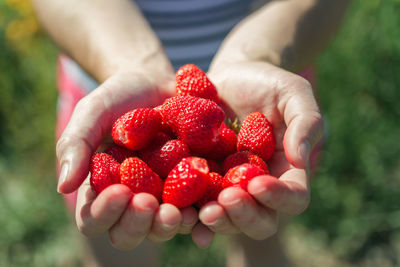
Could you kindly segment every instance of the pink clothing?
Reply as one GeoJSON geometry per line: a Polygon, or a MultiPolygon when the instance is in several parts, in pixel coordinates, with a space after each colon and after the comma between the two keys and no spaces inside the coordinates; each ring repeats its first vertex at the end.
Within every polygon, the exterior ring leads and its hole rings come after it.
{"type": "MultiPolygon", "coordinates": [[[[58,60],[57,65],[57,84],[59,95],[57,116],[56,135],[56,139],[58,140],[68,123],[72,115],[74,109],[79,100],[85,96],[86,94],[67,74],[61,63],[61,59],[63,56],[61,55],[58,60]]],[[[77,191],[70,194],[65,194],[64,198],[68,208],[71,212],[75,210],[77,191]]],[[[59,167],[58,172],[59,174],[59,167]]]]}

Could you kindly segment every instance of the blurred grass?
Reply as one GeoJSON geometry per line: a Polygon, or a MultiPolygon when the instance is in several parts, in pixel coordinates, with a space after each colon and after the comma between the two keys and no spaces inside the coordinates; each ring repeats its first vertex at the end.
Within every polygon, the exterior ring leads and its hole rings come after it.
{"type": "Polygon", "coordinates": [[[355,1],[350,12],[344,28],[325,54],[318,61],[319,78],[322,106],[327,118],[329,129],[329,138],[320,172],[316,181],[313,185],[313,198],[309,210],[298,219],[298,223],[314,231],[323,232],[325,240],[334,254],[355,263],[365,260],[375,250],[381,248],[385,257],[394,265],[400,264],[398,239],[400,223],[400,107],[398,103],[400,96],[400,18],[400,1],[375,1],[355,1]]]}
{"type": "MultiPolygon", "coordinates": [[[[293,219],[284,232],[284,241],[288,255],[300,266],[400,266],[400,104],[400,4],[399,0],[355,0],[337,37],[317,62],[321,105],[328,122],[328,138],[325,148],[324,159],[312,187],[312,202],[307,212],[293,219]]],[[[56,106],[55,69],[57,50],[38,27],[29,0],[7,0],[0,3],[0,215],[0,266],[79,266],[80,250],[75,227],[69,223],[61,198],[55,193],[54,131],[56,106]]],[[[197,250],[185,236],[169,241],[163,252],[163,266],[223,266],[225,243],[218,239],[209,250],[197,250]]]]}

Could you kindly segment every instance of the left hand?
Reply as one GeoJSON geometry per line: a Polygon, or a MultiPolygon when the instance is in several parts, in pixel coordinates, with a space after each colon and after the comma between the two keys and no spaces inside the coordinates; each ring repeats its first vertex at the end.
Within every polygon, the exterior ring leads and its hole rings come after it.
{"type": "Polygon", "coordinates": [[[323,134],[323,124],[320,112],[315,99],[311,85],[306,80],[299,76],[267,63],[261,62],[242,62],[233,64],[228,64],[223,68],[211,69],[209,76],[218,89],[219,95],[229,108],[228,112],[242,120],[250,113],[258,111],[263,113],[272,124],[277,144],[274,156],[267,162],[271,175],[264,175],[253,178],[248,185],[248,192],[238,187],[227,188],[220,193],[218,200],[207,204],[199,211],[199,217],[202,223],[214,232],[222,234],[243,233],[249,237],[258,240],[267,238],[276,232],[278,223],[277,211],[292,215],[298,215],[307,208],[310,200],[309,157],[312,148],[321,138],[323,134]]]}

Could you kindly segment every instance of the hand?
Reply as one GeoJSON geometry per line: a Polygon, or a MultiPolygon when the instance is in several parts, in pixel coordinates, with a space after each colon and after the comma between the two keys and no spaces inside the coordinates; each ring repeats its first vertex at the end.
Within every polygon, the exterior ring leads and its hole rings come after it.
{"type": "Polygon", "coordinates": [[[110,135],[112,124],[119,116],[132,109],[140,107],[153,107],[162,103],[164,99],[173,93],[173,75],[172,71],[168,74],[158,74],[157,79],[143,72],[130,71],[128,72],[119,72],[111,77],[78,103],[68,125],[57,143],[57,157],[62,169],[58,187],[58,191],[62,193],[69,193],[75,191],[79,186],[76,208],[76,220],[79,230],[87,236],[92,237],[100,235],[108,231],[110,236],[111,243],[117,248],[123,250],[133,249],[142,242],[144,238],[157,242],[165,241],[171,238],[177,233],[190,233],[198,218],[197,212],[193,207],[180,210],[169,204],[159,204],[155,197],[147,193],[133,194],[129,188],[120,184],[110,186],[98,195],[91,189],[88,176],[90,156],[96,151],[104,137],[110,135]]]}
{"type": "Polygon", "coordinates": [[[234,64],[230,64],[218,69],[211,69],[209,76],[218,89],[219,95],[230,109],[227,113],[237,117],[242,121],[249,113],[258,111],[264,113],[273,126],[277,144],[275,154],[267,163],[272,176],[266,175],[256,177],[249,182],[248,192],[238,187],[227,188],[221,192],[217,201],[207,204],[200,210],[199,215],[201,222],[216,233],[229,234],[241,232],[253,239],[264,239],[276,233],[278,223],[277,212],[281,212],[291,215],[297,215],[306,209],[310,201],[309,174],[308,176],[309,156],[312,148],[321,138],[323,134],[323,125],[320,112],[316,103],[311,86],[307,81],[299,76],[269,64],[261,62],[243,62],[234,64]]]}

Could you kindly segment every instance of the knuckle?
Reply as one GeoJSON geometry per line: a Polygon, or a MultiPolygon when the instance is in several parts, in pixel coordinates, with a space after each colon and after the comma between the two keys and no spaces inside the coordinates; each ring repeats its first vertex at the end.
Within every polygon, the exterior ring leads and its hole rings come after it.
{"type": "Polygon", "coordinates": [[[261,230],[253,234],[251,237],[256,240],[263,240],[268,238],[276,234],[278,229],[277,224],[276,222],[269,224],[264,226],[261,230]]]}
{"type": "Polygon", "coordinates": [[[257,223],[258,219],[259,219],[257,214],[252,214],[248,217],[247,217],[244,223],[246,225],[255,225],[253,224],[257,223]]]}
{"type": "Polygon", "coordinates": [[[240,233],[240,230],[232,225],[228,224],[227,224],[216,227],[210,227],[211,230],[216,233],[224,235],[227,235],[240,233]]]}
{"type": "Polygon", "coordinates": [[[310,111],[309,114],[306,115],[310,117],[314,120],[315,124],[315,125],[322,126],[323,122],[322,115],[319,111],[310,111]]]}
{"type": "Polygon", "coordinates": [[[98,231],[98,230],[89,224],[87,223],[81,222],[77,222],[77,227],[80,232],[84,235],[88,237],[96,237],[100,236],[103,232],[98,231]]]}
{"type": "Polygon", "coordinates": [[[286,213],[291,216],[296,216],[300,214],[305,211],[308,207],[311,199],[310,192],[306,190],[299,192],[299,195],[297,201],[297,205],[293,207],[294,208],[290,210],[286,213]]]}
{"type": "Polygon", "coordinates": [[[64,133],[57,142],[56,147],[56,153],[58,160],[62,159],[66,152],[71,151],[80,147],[84,147],[86,146],[90,148],[88,149],[92,149],[92,148],[89,143],[81,138],[70,133],[64,133]]]}
{"type": "Polygon", "coordinates": [[[142,227],[127,227],[125,230],[127,238],[132,239],[132,240],[137,238],[138,237],[144,237],[148,234],[148,230],[142,227]]]}
{"type": "Polygon", "coordinates": [[[167,241],[171,239],[175,236],[175,233],[167,233],[169,234],[163,233],[165,234],[160,234],[154,235],[152,236],[155,243],[156,242],[163,242],[167,241]]]}
{"type": "Polygon", "coordinates": [[[310,82],[306,79],[298,75],[293,75],[292,77],[291,75],[290,81],[294,87],[298,88],[296,89],[312,91],[312,86],[310,82]]]}
{"type": "Polygon", "coordinates": [[[70,145],[72,141],[70,136],[66,135],[62,135],[58,141],[57,140],[56,149],[56,153],[58,158],[60,159],[62,154],[69,145],[70,147],[70,145]]]}
{"type": "Polygon", "coordinates": [[[178,232],[180,234],[189,234],[191,232],[192,228],[193,227],[185,226],[181,226],[178,232]]]}
{"type": "Polygon", "coordinates": [[[135,241],[124,239],[118,238],[112,231],[109,236],[110,244],[115,248],[122,251],[128,251],[133,249],[137,247],[138,243],[135,239],[135,241]]]}
{"type": "Polygon", "coordinates": [[[105,110],[105,105],[104,100],[105,102],[104,96],[103,96],[95,90],[94,92],[86,96],[79,100],[77,104],[76,103],[75,111],[77,111],[80,113],[89,114],[95,111],[97,112],[105,110]]]}
{"type": "Polygon", "coordinates": [[[83,108],[87,108],[90,107],[93,97],[91,95],[87,95],[89,96],[86,96],[80,99],[76,105],[75,109],[78,110],[83,108]]]}
{"type": "Polygon", "coordinates": [[[159,243],[167,241],[173,238],[176,235],[173,233],[168,233],[170,234],[155,232],[151,232],[147,237],[148,240],[155,243],[159,243]]]}

